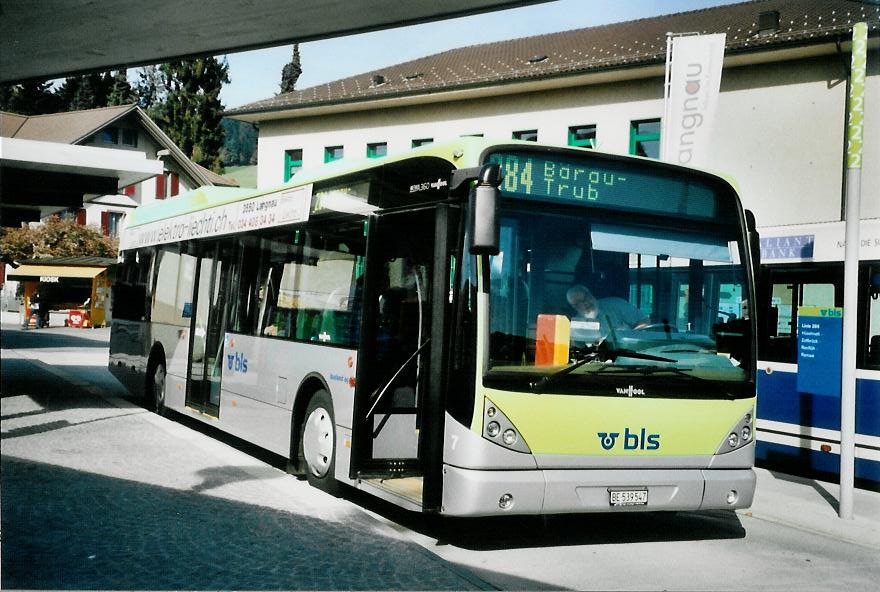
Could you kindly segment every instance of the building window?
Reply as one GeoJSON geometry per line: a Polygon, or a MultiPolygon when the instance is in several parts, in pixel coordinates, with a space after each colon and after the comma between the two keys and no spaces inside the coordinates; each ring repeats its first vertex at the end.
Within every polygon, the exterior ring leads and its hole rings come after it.
{"type": "Polygon", "coordinates": [[[367,158],[378,158],[383,157],[387,155],[387,143],[383,142],[381,143],[371,143],[367,144],[367,158]]]}
{"type": "Polygon", "coordinates": [[[412,148],[414,148],[433,143],[433,138],[423,138],[421,139],[413,139],[412,142],[412,148]]]}
{"type": "Polygon", "coordinates": [[[530,141],[537,142],[538,140],[538,130],[526,130],[524,131],[514,131],[512,137],[516,140],[530,141]]]}
{"type": "Polygon", "coordinates": [[[108,212],[108,232],[109,236],[114,237],[118,236],[121,224],[124,214],[120,212],[108,212]]]}
{"type": "Polygon", "coordinates": [[[122,132],[122,145],[130,147],[136,148],[138,144],[138,134],[136,130],[124,129],[122,132]]]}
{"type": "Polygon", "coordinates": [[[596,148],[597,125],[577,125],[568,128],[568,145],[572,146],[588,148],[596,148]]]}
{"type": "Polygon", "coordinates": [[[330,147],[325,147],[324,152],[324,162],[327,163],[342,159],[344,155],[344,148],[341,146],[332,146],[330,147]]]}
{"type": "Polygon", "coordinates": [[[156,177],[156,199],[162,199],[178,195],[180,191],[179,176],[177,173],[166,172],[163,175],[156,177]]]}
{"type": "Polygon", "coordinates": [[[303,153],[302,149],[285,150],[285,158],[284,181],[285,182],[289,181],[298,171],[302,169],[303,153]]]}
{"type": "Polygon", "coordinates": [[[658,119],[631,121],[630,138],[629,154],[652,158],[659,159],[660,143],[661,121],[658,117],[658,119]]]}
{"type": "Polygon", "coordinates": [[[106,128],[101,131],[102,142],[106,144],[118,144],[119,140],[119,128],[111,126],[106,128]]]}

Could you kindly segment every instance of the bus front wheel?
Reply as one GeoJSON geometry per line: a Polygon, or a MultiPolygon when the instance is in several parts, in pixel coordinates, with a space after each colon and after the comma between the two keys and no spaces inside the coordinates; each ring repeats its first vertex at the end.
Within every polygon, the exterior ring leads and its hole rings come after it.
{"type": "Polygon", "coordinates": [[[327,391],[322,389],[314,393],[307,406],[301,432],[302,451],[305,463],[305,470],[309,484],[335,496],[339,494],[339,484],[335,478],[335,450],[336,446],[335,425],[332,402],[327,391]]]}

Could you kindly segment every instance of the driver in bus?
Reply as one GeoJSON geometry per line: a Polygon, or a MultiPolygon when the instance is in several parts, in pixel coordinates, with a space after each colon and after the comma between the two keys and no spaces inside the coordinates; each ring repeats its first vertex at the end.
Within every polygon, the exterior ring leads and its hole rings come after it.
{"type": "Polygon", "coordinates": [[[626,300],[618,297],[596,298],[588,288],[579,284],[571,287],[566,294],[567,301],[577,314],[572,317],[572,321],[598,321],[609,326],[614,329],[637,329],[647,327],[650,323],[650,318],[639,309],[626,300]]]}

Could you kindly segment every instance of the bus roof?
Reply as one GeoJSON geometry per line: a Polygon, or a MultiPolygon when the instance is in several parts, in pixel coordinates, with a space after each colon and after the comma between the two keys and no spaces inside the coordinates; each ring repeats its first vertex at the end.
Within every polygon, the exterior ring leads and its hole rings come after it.
{"type": "MultiPolygon", "coordinates": [[[[484,148],[501,143],[476,137],[466,137],[449,142],[425,145],[400,154],[379,158],[345,159],[298,172],[289,182],[266,189],[230,188],[205,186],[181,194],[173,198],[149,203],[135,209],[128,217],[127,226],[132,227],[175,217],[284,190],[376,168],[417,156],[437,157],[451,162],[459,169],[478,165],[478,159],[484,148]]],[[[521,142],[533,146],[534,142],[521,142]]],[[[518,140],[504,143],[520,143],[518,140]]]]}
{"type": "MultiPolygon", "coordinates": [[[[415,157],[436,157],[447,161],[460,169],[480,166],[480,158],[486,149],[496,146],[524,145],[530,148],[561,149],[569,151],[581,151],[623,159],[657,161],[637,156],[604,153],[597,150],[567,146],[557,146],[529,141],[484,138],[473,136],[468,136],[445,142],[429,144],[399,154],[378,158],[344,159],[313,168],[301,170],[287,183],[265,189],[231,188],[204,186],[169,199],[156,201],[139,207],[127,215],[126,228],[134,228],[142,225],[178,217],[216,207],[234,203],[376,168],[415,157]]],[[[723,174],[702,170],[707,174],[724,180],[738,191],[735,181],[723,174]]],[[[667,163],[671,167],[681,166],[667,163]]]]}

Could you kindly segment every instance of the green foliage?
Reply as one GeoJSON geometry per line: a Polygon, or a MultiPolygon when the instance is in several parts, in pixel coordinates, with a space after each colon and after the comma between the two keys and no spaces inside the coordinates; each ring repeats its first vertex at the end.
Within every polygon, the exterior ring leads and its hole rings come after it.
{"type": "Polygon", "coordinates": [[[150,65],[140,69],[138,72],[138,80],[135,86],[139,106],[147,112],[150,117],[155,119],[155,112],[160,104],[165,101],[165,96],[163,79],[163,75],[158,66],[154,65],[150,65]]]}
{"type": "Polygon", "coordinates": [[[113,83],[113,78],[110,72],[93,73],[75,77],[68,77],[59,89],[58,94],[64,104],[64,109],[68,111],[75,111],[105,107],[108,105],[108,99],[113,83]]]}
{"type": "Polygon", "coordinates": [[[51,83],[47,81],[29,81],[18,85],[2,85],[3,89],[0,93],[0,110],[26,115],[34,115],[57,112],[63,109],[61,102],[51,89],[51,83]]]}
{"type": "Polygon", "coordinates": [[[113,78],[108,99],[107,106],[126,105],[138,102],[137,96],[128,80],[127,73],[124,69],[116,72],[113,78]]]}
{"type": "Polygon", "coordinates": [[[234,179],[239,186],[243,188],[257,188],[257,168],[254,164],[247,166],[233,166],[227,167],[224,176],[230,179],[234,179]]]}
{"type": "Polygon", "coordinates": [[[212,56],[163,64],[159,68],[162,78],[161,82],[165,95],[165,101],[156,105],[155,112],[151,113],[168,136],[195,162],[218,173],[222,172],[221,150],[224,140],[224,132],[221,123],[223,108],[219,96],[223,83],[229,82],[227,63],[219,61],[212,56]]]}
{"type": "Polygon", "coordinates": [[[291,61],[283,67],[281,76],[280,89],[281,93],[293,92],[297,81],[302,72],[299,44],[297,43],[293,45],[291,61]]]}
{"type": "Polygon", "coordinates": [[[118,240],[103,235],[97,227],[86,225],[79,225],[73,219],[63,220],[54,215],[43,224],[33,228],[26,226],[19,228],[0,228],[0,252],[5,261],[58,257],[79,256],[116,257],[118,250],[118,240]]]}
{"type": "Polygon", "coordinates": [[[223,163],[225,167],[255,165],[257,161],[257,153],[256,148],[258,132],[254,124],[246,122],[225,118],[221,121],[224,131],[223,163]]]}

